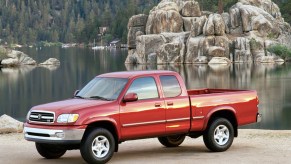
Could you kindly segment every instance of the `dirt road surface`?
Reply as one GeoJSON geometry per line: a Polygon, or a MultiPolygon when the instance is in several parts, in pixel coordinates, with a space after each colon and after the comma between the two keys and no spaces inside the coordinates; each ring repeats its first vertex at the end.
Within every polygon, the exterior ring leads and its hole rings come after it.
{"type": "MultiPolygon", "coordinates": [[[[187,138],[180,147],[174,148],[166,148],[161,145],[156,138],[140,140],[130,141],[120,144],[119,152],[115,154],[109,163],[128,164],[142,163],[181,164],[195,163],[236,164],[247,163],[245,164],[260,163],[265,163],[291,164],[291,131],[277,131],[255,130],[239,130],[239,137],[235,139],[232,146],[228,151],[220,153],[215,153],[211,152],[204,146],[202,138],[195,139],[187,138]]],[[[0,136],[0,164],[68,164],[81,164],[85,163],[80,154],[79,150],[68,151],[62,158],[53,160],[48,160],[41,157],[36,150],[33,142],[29,142],[23,139],[23,134],[4,134],[0,136]]]]}

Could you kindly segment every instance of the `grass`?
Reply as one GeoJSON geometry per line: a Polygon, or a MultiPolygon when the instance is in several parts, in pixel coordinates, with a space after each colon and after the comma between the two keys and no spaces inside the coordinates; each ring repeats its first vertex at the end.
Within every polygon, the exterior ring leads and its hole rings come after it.
{"type": "Polygon", "coordinates": [[[273,45],[268,48],[267,47],[267,51],[268,51],[277,55],[286,60],[287,57],[291,57],[291,49],[284,45],[280,44],[275,44],[273,45]]]}

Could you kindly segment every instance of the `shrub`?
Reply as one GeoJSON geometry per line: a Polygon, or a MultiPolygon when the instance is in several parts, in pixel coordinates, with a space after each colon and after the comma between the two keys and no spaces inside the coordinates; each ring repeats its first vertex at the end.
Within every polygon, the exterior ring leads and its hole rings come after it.
{"type": "Polygon", "coordinates": [[[7,58],[7,51],[4,47],[0,46],[0,61],[6,58],[7,58]]]}
{"type": "Polygon", "coordinates": [[[275,45],[271,45],[268,49],[267,47],[267,51],[268,51],[277,55],[283,58],[284,59],[288,58],[286,57],[291,57],[291,48],[290,50],[287,46],[280,44],[273,44],[275,45]]]}

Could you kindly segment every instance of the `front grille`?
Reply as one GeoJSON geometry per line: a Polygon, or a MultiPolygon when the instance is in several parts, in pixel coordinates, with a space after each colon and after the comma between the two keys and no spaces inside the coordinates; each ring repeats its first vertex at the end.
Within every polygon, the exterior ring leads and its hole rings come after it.
{"type": "Polygon", "coordinates": [[[33,122],[49,123],[53,123],[54,121],[54,113],[50,112],[43,112],[33,111],[30,113],[29,120],[33,122]]]}

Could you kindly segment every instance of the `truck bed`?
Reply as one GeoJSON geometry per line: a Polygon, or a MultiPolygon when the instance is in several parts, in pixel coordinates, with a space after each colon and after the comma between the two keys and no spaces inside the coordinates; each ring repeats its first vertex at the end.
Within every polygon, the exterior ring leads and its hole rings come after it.
{"type": "Polygon", "coordinates": [[[189,90],[187,91],[190,99],[192,114],[193,122],[192,120],[191,131],[204,130],[205,128],[205,122],[207,122],[210,115],[214,112],[222,110],[226,110],[230,111],[236,115],[237,119],[237,125],[239,126],[248,124],[256,122],[256,118],[258,110],[257,106],[258,102],[257,95],[256,91],[252,90],[243,90],[221,89],[210,89],[204,88],[206,89],[189,90]]]}

